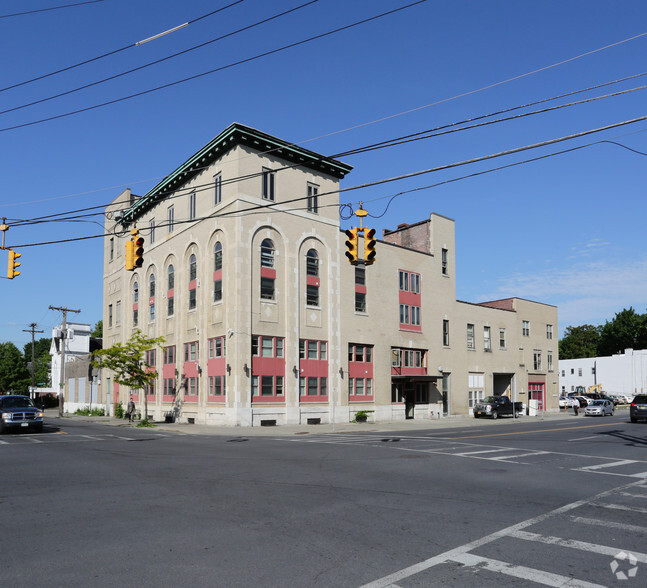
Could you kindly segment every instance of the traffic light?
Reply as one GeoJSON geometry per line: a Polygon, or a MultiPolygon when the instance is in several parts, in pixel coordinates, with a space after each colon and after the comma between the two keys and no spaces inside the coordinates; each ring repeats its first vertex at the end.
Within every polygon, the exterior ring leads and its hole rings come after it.
{"type": "Polygon", "coordinates": [[[356,226],[355,228],[349,229],[345,231],[348,238],[345,242],[345,244],[348,250],[345,253],[351,265],[358,265],[358,234],[359,230],[356,226]]]}
{"type": "Polygon", "coordinates": [[[144,246],[144,239],[139,234],[139,230],[135,228],[131,230],[132,240],[134,245],[133,249],[133,264],[134,268],[142,267],[143,263],[144,246]]]}
{"type": "Polygon", "coordinates": [[[365,229],[364,236],[364,264],[365,266],[373,264],[375,260],[376,255],[376,251],[375,249],[377,241],[374,237],[375,233],[375,229],[365,229]]]}
{"type": "Polygon", "coordinates": [[[125,256],[125,269],[129,271],[134,270],[134,243],[132,239],[126,241],[125,246],[126,251],[125,256]]]}
{"type": "Polygon", "coordinates": [[[8,265],[8,269],[7,274],[8,279],[12,279],[21,273],[15,270],[22,264],[16,261],[17,258],[21,257],[21,254],[13,251],[14,250],[9,249],[8,265]]]}

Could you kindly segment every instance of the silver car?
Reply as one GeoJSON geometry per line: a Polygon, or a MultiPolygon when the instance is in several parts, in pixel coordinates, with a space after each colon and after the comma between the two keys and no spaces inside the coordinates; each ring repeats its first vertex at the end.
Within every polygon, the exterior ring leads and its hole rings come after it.
{"type": "Polygon", "coordinates": [[[608,415],[613,416],[615,408],[613,403],[609,400],[593,400],[585,407],[584,412],[585,416],[604,416],[608,415]]]}

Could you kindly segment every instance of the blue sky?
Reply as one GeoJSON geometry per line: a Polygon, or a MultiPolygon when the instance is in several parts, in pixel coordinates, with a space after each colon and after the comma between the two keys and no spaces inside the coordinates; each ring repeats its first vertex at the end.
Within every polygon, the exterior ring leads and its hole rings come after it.
{"type": "MultiPolygon", "coordinates": [[[[43,123],[27,124],[111,101],[238,62],[412,3],[405,0],[320,0],[283,17],[126,76],[32,106],[4,112],[103,79],[206,42],[308,2],[304,0],[245,0],[216,14],[195,20],[236,0],[110,0],[21,15],[12,14],[76,3],[57,0],[5,0],[0,9],[0,47],[3,63],[2,89],[122,48],[126,49],[78,68],[0,92],[0,162],[3,184],[0,194],[0,216],[7,218],[6,244],[22,252],[21,276],[0,283],[0,341],[12,341],[21,347],[30,340],[29,323],[36,322],[46,335],[62,318],[49,305],[83,310],[68,318],[92,324],[101,319],[103,239],[37,246],[31,244],[101,234],[101,215],[83,221],[19,225],[18,221],[108,204],[126,186],[141,195],[232,122],[239,122],[329,155],[573,92],[647,71],[647,5],[644,0],[430,1],[310,42],[151,93],[43,123]],[[191,25],[142,46],[134,43],[186,22],[191,25]]],[[[647,312],[646,197],[647,157],[631,150],[647,153],[647,122],[643,121],[557,144],[341,195],[344,203],[363,202],[377,231],[424,219],[433,211],[456,220],[457,298],[472,302],[518,296],[559,306],[560,336],[566,326],[603,323],[625,307],[647,312]],[[601,141],[589,147],[398,196],[386,208],[392,195],[601,141]]],[[[646,116],[646,90],[341,158],[355,167],[342,184],[349,187],[507,151],[646,116]]],[[[647,85],[647,75],[506,114],[518,114],[647,85]]]]}

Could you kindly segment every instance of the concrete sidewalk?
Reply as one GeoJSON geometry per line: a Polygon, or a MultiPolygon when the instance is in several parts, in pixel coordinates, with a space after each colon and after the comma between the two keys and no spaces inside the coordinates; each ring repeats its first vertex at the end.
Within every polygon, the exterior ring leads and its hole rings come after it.
{"type": "MultiPolygon", "coordinates": [[[[311,425],[289,425],[241,427],[178,423],[155,422],[150,431],[175,432],[185,434],[244,437],[257,436],[284,436],[314,434],[345,433],[360,434],[364,433],[422,431],[426,433],[452,428],[475,427],[490,427],[495,426],[499,429],[506,427],[525,427],[541,422],[561,422],[567,420],[582,419],[584,415],[574,416],[572,410],[542,413],[538,416],[524,416],[519,418],[479,419],[464,415],[448,417],[431,420],[409,420],[389,422],[343,423],[311,425]]],[[[87,422],[129,428],[137,428],[137,422],[130,423],[123,418],[82,416],[67,413],[63,418],[80,422],[87,422]]],[[[58,409],[48,409],[46,413],[46,422],[51,419],[58,419],[58,409]]]]}

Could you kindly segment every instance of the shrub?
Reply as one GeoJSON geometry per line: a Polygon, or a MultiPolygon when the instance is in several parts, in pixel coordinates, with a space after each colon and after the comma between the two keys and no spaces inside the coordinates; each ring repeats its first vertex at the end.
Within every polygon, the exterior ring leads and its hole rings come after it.
{"type": "Polygon", "coordinates": [[[102,408],[95,408],[91,409],[88,407],[84,407],[76,410],[74,414],[82,416],[105,416],[105,410],[102,408]]]}
{"type": "Polygon", "coordinates": [[[116,403],[114,409],[114,414],[117,419],[125,418],[125,412],[122,403],[120,402],[121,403],[116,403]]]}

